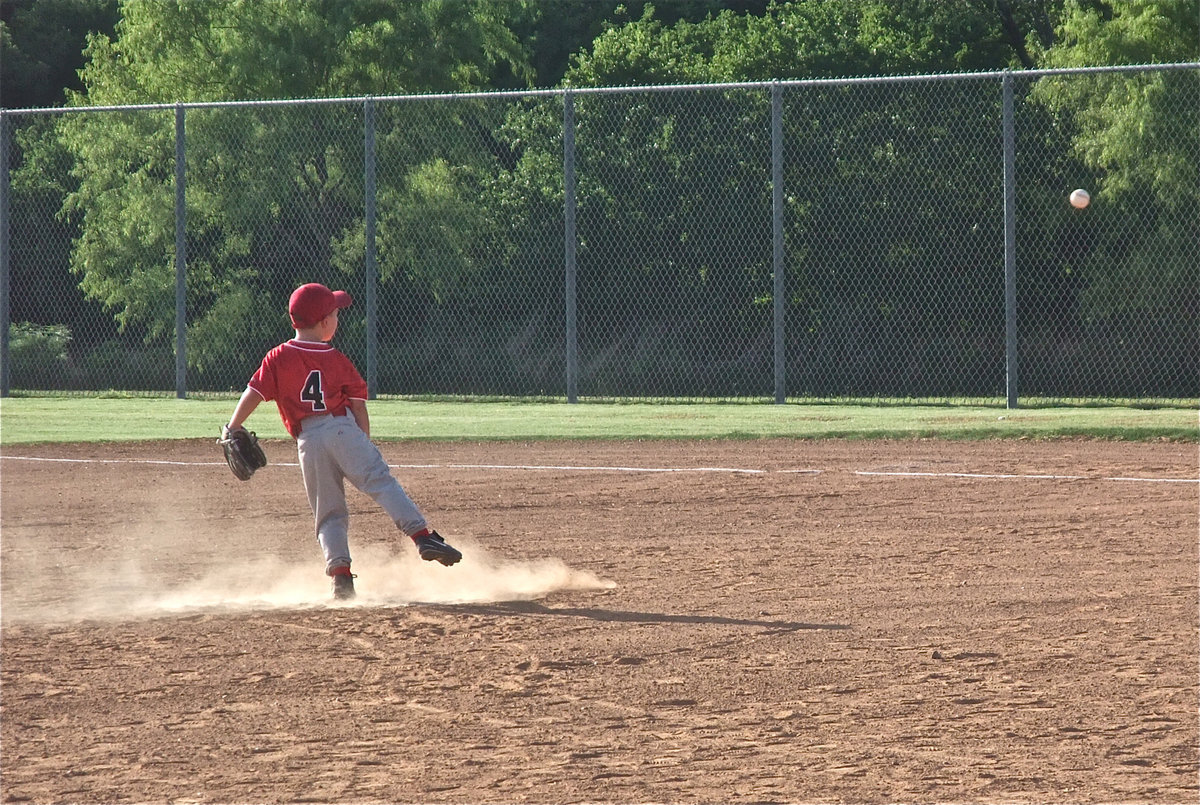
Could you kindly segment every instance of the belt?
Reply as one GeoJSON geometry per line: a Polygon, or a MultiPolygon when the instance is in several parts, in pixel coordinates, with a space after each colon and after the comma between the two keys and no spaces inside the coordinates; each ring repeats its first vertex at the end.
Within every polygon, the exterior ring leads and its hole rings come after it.
{"type": "Polygon", "coordinates": [[[316,414],[305,417],[300,421],[300,426],[301,432],[305,427],[310,421],[322,420],[333,417],[337,417],[346,416],[350,414],[348,407],[344,406],[329,413],[316,414]]]}

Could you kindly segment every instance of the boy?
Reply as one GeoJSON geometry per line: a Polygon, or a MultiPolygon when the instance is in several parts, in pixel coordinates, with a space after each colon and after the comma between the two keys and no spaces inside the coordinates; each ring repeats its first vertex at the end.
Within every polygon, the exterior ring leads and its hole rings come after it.
{"type": "Polygon", "coordinates": [[[436,531],[430,529],[420,511],[395,479],[377,447],[369,439],[368,386],[350,360],[329,344],[338,328],[339,310],[352,304],[350,294],[315,283],[299,286],[291,296],[288,309],[296,336],[267,353],[236,406],[229,423],[222,428],[223,439],[239,429],[261,402],[274,400],[287,431],[295,438],[305,487],[336,600],[352,599],[355,594],[348,540],[349,517],[344,492],[345,478],[375,500],[414,542],[422,559],[450,566],[461,560],[461,553],[446,543],[436,531]]]}

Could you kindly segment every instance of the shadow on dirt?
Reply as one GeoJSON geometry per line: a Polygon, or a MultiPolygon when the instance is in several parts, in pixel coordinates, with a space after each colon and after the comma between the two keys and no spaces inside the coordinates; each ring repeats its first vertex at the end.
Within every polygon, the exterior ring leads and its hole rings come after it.
{"type": "Polygon", "coordinates": [[[783,632],[806,630],[849,630],[851,626],[843,624],[819,624],[778,620],[733,618],[713,615],[697,615],[643,612],[574,607],[552,608],[533,601],[515,601],[488,604],[456,605],[451,608],[456,612],[495,616],[500,615],[516,616],[521,615],[550,616],[583,618],[606,622],[705,624],[760,628],[783,632]]]}

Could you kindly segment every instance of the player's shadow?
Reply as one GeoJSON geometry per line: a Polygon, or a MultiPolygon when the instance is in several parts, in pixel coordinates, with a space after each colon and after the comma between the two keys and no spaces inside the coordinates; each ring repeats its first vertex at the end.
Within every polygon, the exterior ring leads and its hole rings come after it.
{"type": "Polygon", "coordinates": [[[723,616],[641,612],[592,608],[570,607],[552,608],[533,601],[514,601],[484,604],[454,605],[454,611],[493,616],[502,615],[531,615],[553,617],[574,617],[606,622],[705,624],[760,628],[781,632],[805,630],[848,630],[851,626],[843,624],[824,624],[777,620],[733,618],[723,616]]]}

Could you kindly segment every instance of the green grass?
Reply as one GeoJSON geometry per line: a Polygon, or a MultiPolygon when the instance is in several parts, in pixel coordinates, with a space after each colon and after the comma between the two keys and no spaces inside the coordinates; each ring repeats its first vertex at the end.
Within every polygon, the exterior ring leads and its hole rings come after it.
{"type": "MultiPolygon", "coordinates": [[[[951,439],[1084,437],[1117,440],[1155,440],[1200,441],[1200,422],[1195,408],[1091,407],[1041,407],[1012,410],[991,406],[870,405],[697,403],[693,404],[626,403],[433,402],[377,399],[369,405],[373,437],[379,441],[404,439],[468,441],[580,439],[850,438],[940,438],[951,439]]],[[[215,438],[234,407],[235,399],[111,398],[22,397],[0,399],[0,445],[58,442],[110,442],[169,439],[215,438]]],[[[267,440],[288,438],[273,404],[263,404],[246,424],[267,440]]]]}

